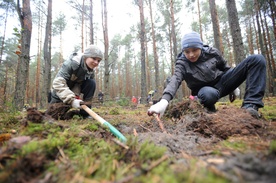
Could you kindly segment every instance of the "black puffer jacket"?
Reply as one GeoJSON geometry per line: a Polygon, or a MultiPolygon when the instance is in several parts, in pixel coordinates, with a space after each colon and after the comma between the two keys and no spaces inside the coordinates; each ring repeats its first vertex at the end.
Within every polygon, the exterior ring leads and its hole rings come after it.
{"type": "Polygon", "coordinates": [[[224,73],[231,68],[227,64],[226,60],[222,57],[219,51],[215,48],[205,45],[202,49],[201,57],[195,62],[191,62],[187,59],[183,53],[180,53],[176,61],[174,74],[171,79],[170,83],[167,86],[163,93],[163,99],[170,101],[174,96],[177,90],[181,84],[184,79],[192,92],[192,95],[196,96],[198,92],[202,87],[207,86],[214,86],[219,80],[224,73]]]}

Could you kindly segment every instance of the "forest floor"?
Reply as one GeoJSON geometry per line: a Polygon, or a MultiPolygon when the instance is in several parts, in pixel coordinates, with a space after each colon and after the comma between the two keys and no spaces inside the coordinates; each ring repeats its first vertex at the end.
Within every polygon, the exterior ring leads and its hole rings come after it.
{"type": "Polygon", "coordinates": [[[72,119],[56,120],[47,117],[43,111],[33,111],[31,115],[26,112],[14,113],[1,112],[0,129],[0,182],[37,182],[41,183],[56,182],[115,182],[119,183],[128,182],[154,182],[158,183],[167,182],[206,182],[219,182],[272,183],[276,182],[276,98],[265,98],[265,108],[260,110],[263,116],[259,119],[255,119],[244,110],[239,107],[242,101],[235,101],[234,103],[220,102],[216,105],[218,112],[211,114],[207,113],[196,101],[184,100],[180,102],[172,102],[161,119],[164,129],[161,128],[160,123],[156,117],[147,115],[147,110],[150,106],[140,104],[138,105],[120,106],[113,103],[94,104],[92,110],[114,126],[127,138],[127,142],[124,144],[115,139],[108,129],[102,126],[94,119],[83,119],[77,116],[72,116],[72,119]]]}

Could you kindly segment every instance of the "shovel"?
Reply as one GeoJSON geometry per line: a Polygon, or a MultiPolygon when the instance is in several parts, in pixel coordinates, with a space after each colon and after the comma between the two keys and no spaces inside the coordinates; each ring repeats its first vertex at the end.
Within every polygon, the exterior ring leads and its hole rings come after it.
{"type": "Polygon", "coordinates": [[[101,117],[93,111],[88,107],[85,105],[81,105],[82,109],[84,109],[88,114],[99,122],[103,125],[107,126],[112,134],[114,134],[121,142],[125,143],[127,139],[126,138],[123,134],[118,131],[115,127],[101,117]]]}

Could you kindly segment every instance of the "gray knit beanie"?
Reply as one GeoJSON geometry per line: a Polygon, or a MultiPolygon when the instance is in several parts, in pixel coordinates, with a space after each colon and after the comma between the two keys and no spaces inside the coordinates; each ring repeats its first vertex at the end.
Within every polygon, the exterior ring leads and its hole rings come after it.
{"type": "Polygon", "coordinates": [[[83,56],[87,57],[91,57],[103,59],[103,54],[102,52],[97,46],[93,45],[89,45],[85,50],[83,54],[83,56]]]}
{"type": "Polygon", "coordinates": [[[199,34],[198,33],[193,31],[193,32],[188,33],[184,35],[181,42],[181,46],[182,50],[186,49],[187,48],[198,48],[202,49],[203,45],[203,43],[201,39],[199,34]]]}

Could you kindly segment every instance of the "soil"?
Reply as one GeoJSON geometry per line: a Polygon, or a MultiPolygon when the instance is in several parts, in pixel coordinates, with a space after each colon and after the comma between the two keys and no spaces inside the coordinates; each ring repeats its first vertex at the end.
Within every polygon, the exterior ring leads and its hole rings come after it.
{"type": "MultiPolygon", "coordinates": [[[[113,125],[123,134],[127,136],[136,136],[140,143],[147,141],[152,142],[158,146],[163,146],[167,148],[167,155],[174,158],[175,165],[183,165],[189,164],[190,160],[194,158],[198,159],[202,166],[207,167],[215,173],[233,182],[265,183],[276,182],[276,154],[267,152],[271,140],[276,140],[276,121],[272,120],[268,121],[263,118],[256,119],[244,110],[235,106],[227,105],[221,105],[217,106],[217,112],[210,114],[195,101],[188,100],[169,106],[161,120],[153,116],[148,116],[146,112],[149,106],[139,105],[132,106],[129,110],[134,111],[144,111],[130,114],[123,114],[111,115],[103,111],[98,114],[103,117],[108,121],[120,121],[113,125]],[[229,148],[237,143],[246,145],[245,150],[239,150],[239,148],[229,148]],[[163,131],[160,124],[164,125],[163,131]],[[230,144],[228,147],[225,140],[230,144]]],[[[70,120],[74,115],[79,114],[75,111],[69,111],[68,107],[59,106],[52,106],[49,110],[44,113],[39,112],[34,108],[28,110],[27,119],[39,123],[46,119],[50,121],[54,121],[58,119],[70,120]]],[[[25,157],[24,163],[24,167],[32,163],[47,161],[46,157],[41,157],[32,162],[36,155],[25,157]]],[[[112,136],[102,133],[97,133],[103,138],[112,138],[112,136]]],[[[0,160],[3,155],[0,150],[0,160]]],[[[26,170],[26,175],[32,170],[26,170]]],[[[10,154],[4,154],[6,157],[10,154]]],[[[39,167],[37,163],[35,166],[39,167]]]]}
{"type": "Polygon", "coordinates": [[[233,182],[249,182],[268,183],[276,182],[276,156],[267,155],[263,150],[267,147],[267,143],[271,140],[276,138],[275,128],[276,126],[276,121],[269,122],[262,118],[256,119],[243,109],[231,106],[219,106],[216,113],[208,114],[197,102],[189,101],[185,101],[169,108],[166,113],[163,123],[167,133],[162,132],[156,119],[152,119],[152,123],[147,123],[148,125],[143,128],[137,126],[136,129],[140,141],[149,140],[160,146],[164,146],[168,149],[167,153],[171,156],[175,157],[182,163],[184,158],[185,160],[195,157],[200,159],[217,172],[233,182]],[[226,139],[234,141],[243,141],[248,146],[260,151],[239,152],[220,149],[219,142],[226,139]],[[218,157],[214,154],[216,150],[220,150],[223,155],[218,157]]]}

